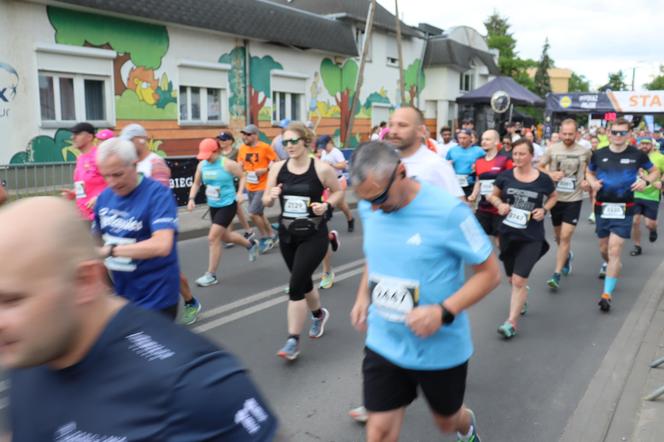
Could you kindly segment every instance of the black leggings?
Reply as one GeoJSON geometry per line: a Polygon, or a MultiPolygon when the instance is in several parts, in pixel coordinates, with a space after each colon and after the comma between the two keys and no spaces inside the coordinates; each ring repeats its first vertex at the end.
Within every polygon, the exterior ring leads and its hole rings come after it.
{"type": "Polygon", "coordinates": [[[289,297],[291,301],[298,301],[304,299],[304,295],[313,290],[313,282],[312,278],[313,274],[322,261],[328,249],[329,243],[327,227],[322,227],[319,231],[309,237],[301,238],[297,238],[280,231],[280,247],[281,253],[291,273],[289,285],[289,297]]]}

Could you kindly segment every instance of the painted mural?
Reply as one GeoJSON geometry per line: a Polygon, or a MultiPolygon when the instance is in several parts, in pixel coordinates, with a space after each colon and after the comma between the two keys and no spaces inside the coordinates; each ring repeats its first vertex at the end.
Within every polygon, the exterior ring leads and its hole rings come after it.
{"type": "Polygon", "coordinates": [[[44,135],[37,136],[30,140],[25,150],[15,153],[10,160],[10,164],[41,163],[75,161],[80,152],[72,146],[71,131],[64,129],[58,129],[52,137],[44,135]]]}

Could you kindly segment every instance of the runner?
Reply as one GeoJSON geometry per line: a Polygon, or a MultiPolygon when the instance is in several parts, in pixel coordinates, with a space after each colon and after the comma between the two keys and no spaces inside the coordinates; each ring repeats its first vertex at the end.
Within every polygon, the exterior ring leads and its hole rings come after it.
{"type": "Polygon", "coordinates": [[[72,146],[76,148],[82,153],[77,158],[73,176],[74,188],[63,191],[62,195],[71,200],[75,199],[79,211],[84,219],[91,222],[94,217],[94,208],[98,195],[106,188],[106,182],[99,172],[96,162],[97,148],[94,144],[95,136],[95,128],[89,123],[83,122],[77,124],[69,130],[72,132],[72,146]]]}
{"type": "Polygon", "coordinates": [[[280,121],[278,125],[281,130],[280,134],[273,138],[271,145],[279,160],[284,160],[288,158],[288,156],[284,148],[282,141],[284,132],[286,128],[290,123],[290,119],[285,118],[280,121]]]}
{"type": "MultiPolygon", "coordinates": [[[[170,190],[170,183],[171,171],[164,159],[149,149],[147,131],[139,124],[133,123],[125,127],[121,132],[120,138],[132,142],[137,152],[138,160],[136,167],[138,173],[145,177],[151,178],[164,186],[170,190]]],[[[202,304],[193,295],[187,277],[180,271],[179,278],[179,291],[184,303],[184,309],[181,320],[184,325],[190,325],[195,323],[202,308],[202,304]]]]}
{"type": "Polygon", "coordinates": [[[537,170],[532,164],[534,149],[531,142],[524,137],[513,143],[513,155],[514,169],[503,172],[495,179],[493,192],[487,199],[498,211],[500,215],[505,217],[499,228],[500,240],[500,258],[503,262],[506,275],[512,287],[509,314],[507,320],[498,327],[498,332],[506,339],[512,339],[517,333],[519,316],[527,312],[528,278],[535,264],[550,249],[545,237],[543,220],[546,214],[556,203],[557,198],[554,183],[548,175],[537,170]]]}
{"type": "Polygon", "coordinates": [[[307,306],[312,313],[312,322],[309,332],[309,337],[314,339],[323,336],[325,327],[330,315],[327,309],[321,307],[320,296],[312,280],[312,276],[327,251],[329,242],[326,215],[329,209],[339,204],[343,196],[335,171],[329,165],[309,156],[309,147],[313,140],[313,134],[302,122],[292,122],[285,131],[283,142],[290,159],[278,163],[270,170],[267,182],[267,191],[263,196],[263,204],[270,208],[278,198],[281,206],[279,237],[281,253],[291,273],[289,286],[288,321],[288,337],[284,346],[276,355],[290,361],[296,360],[300,352],[299,339],[305,322],[307,306]],[[327,202],[322,202],[323,191],[326,187],[331,190],[327,202]]]}
{"type": "Polygon", "coordinates": [[[463,129],[458,135],[458,146],[452,147],[448,152],[446,158],[452,165],[456,174],[459,184],[463,190],[465,196],[468,197],[472,193],[475,181],[475,172],[473,168],[476,160],[484,156],[485,152],[481,147],[471,145],[472,139],[472,131],[468,129],[463,129]]]}
{"type": "Polygon", "coordinates": [[[362,366],[364,403],[369,411],[367,427],[367,441],[398,441],[406,407],[417,397],[418,387],[422,389],[440,432],[457,432],[458,441],[479,441],[475,416],[471,410],[463,406],[468,361],[473,351],[468,318],[465,310],[488,294],[499,282],[499,269],[490,242],[466,205],[446,192],[428,183],[407,178],[406,168],[388,143],[370,142],[357,149],[353,157],[352,180],[359,200],[359,211],[365,231],[364,245],[366,264],[351,314],[351,323],[360,331],[367,331],[364,361],[362,366]],[[468,281],[464,281],[463,262],[473,265],[474,274],[468,281]]]}
{"type": "MultiPolygon", "coordinates": [[[[332,138],[328,135],[323,135],[317,140],[316,147],[320,151],[321,155],[320,159],[331,166],[335,171],[342,190],[346,190],[347,184],[346,179],[342,173],[348,168],[348,164],[342,152],[334,144],[332,138]]],[[[351,234],[354,230],[355,221],[348,205],[343,198],[340,203],[339,208],[345,215],[347,222],[347,231],[351,234]]]]}
{"type": "MultiPolygon", "coordinates": [[[[9,427],[14,441],[218,441],[241,442],[274,440],[277,424],[276,419],[244,368],[235,357],[202,337],[172,324],[158,315],[136,307],[110,293],[102,264],[96,254],[94,242],[88,231],[81,228],[80,216],[68,202],[52,197],[23,199],[0,211],[0,256],[13,256],[0,266],[0,364],[9,371],[9,427]],[[44,213],[48,213],[48,222],[44,223],[44,213]]],[[[153,188],[164,196],[167,190],[153,181],[153,188]]],[[[101,205],[107,192],[98,197],[101,205]]],[[[177,289],[177,273],[173,281],[177,289]]],[[[136,153],[130,144],[127,150],[136,153]]]]}
{"type": "Polygon", "coordinates": [[[566,119],[561,123],[559,133],[561,141],[549,147],[541,159],[538,168],[542,172],[548,174],[555,184],[558,198],[556,204],[551,210],[551,218],[554,230],[555,240],[558,246],[554,273],[546,284],[553,290],[557,290],[560,286],[561,275],[567,276],[571,273],[574,254],[571,248],[571,242],[577,223],[580,218],[583,198],[583,192],[589,188],[588,184],[585,178],[587,168],[592,152],[574,140],[578,131],[577,122],[573,119],[566,119]]]}
{"type": "Polygon", "coordinates": [[[248,191],[248,211],[261,236],[259,240],[259,252],[264,253],[272,249],[278,241],[278,235],[272,231],[272,227],[264,214],[264,209],[262,199],[266,186],[269,168],[273,161],[277,160],[277,156],[271,146],[258,140],[259,131],[257,126],[250,124],[242,130],[244,144],[239,148],[238,161],[246,174],[240,182],[239,193],[244,193],[245,185],[248,191]]]}
{"type": "Polygon", "coordinates": [[[98,167],[108,186],[97,199],[93,229],[103,240],[102,255],[106,257],[105,264],[112,274],[115,292],[141,307],[157,311],[174,320],[177,314],[179,285],[179,270],[176,245],[177,235],[177,208],[172,192],[156,181],[138,174],[136,167],[137,153],[133,144],[125,139],[111,138],[100,145],[97,156],[98,167]]]}
{"type": "Polygon", "coordinates": [[[480,197],[476,214],[477,219],[487,235],[494,237],[496,244],[498,244],[499,232],[499,227],[502,221],[502,217],[498,213],[497,209],[485,198],[493,192],[493,185],[495,180],[498,175],[507,170],[512,169],[512,160],[504,156],[499,155],[497,150],[499,135],[497,131],[491,129],[484,132],[481,143],[482,149],[486,152],[485,156],[476,160],[475,167],[477,178],[472,194],[468,198],[469,202],[474,203],[480,197]]]}
{"type": "Polygon", "coordinates": [[[456,142],[452,139],[452,132],[450,128],[445,126],[440,129],[440,137],[438,141],[438,150],[437,148],[438,153],[442,159],[446,159],[447,153],[452,147],[456,146],[456,142]]]}
{"type": "Polygon", "coordinates": [[[621,255],[625,240],[630,238],[634,212],[634,191],[643,191],[649,182],[653,182],[659,178],[657,169],[650,161],[647,155],[628,143],[630,132],[630,123],[622,118],[617,118],[610,127],[610,145],[606,148],[595,151],[592,155],[587,174],[587,179],[596,195],[595,211],[596,215],[595,231],[599,239],[600,253],[604,261],[601,267],[599,277],[604,279],[604,288],[598,304],[603,312],[610,311],[613,295],[621,268],[621,255]],[[648,173],[644,178],[638,175],[640,169],[645,169],[648,173]]]}
{"type": "Polygon", "coordinates": [[[511,160],[512,158],[512,141],[510,136],[503,136],[501,142],[501,147],[499,151],[499,155],[504,156],[511,160]]]}
{"type": "MultiPolygon", "coordinates": [[[[642,191],[635,192],[634,197],[634,216],[632,230],[632,239],[634,242],[634,248],[630,253],[631,257],[641,255],[642,251],[641,242],[641,230],[640,226],[642,217],[645,218],[646,227],[649,231],[649,240],[651,243],[656,241],[658,237],[657,226],[657,219],[659,204],[661,198],[662,188],[662,182],[660,177],[652,182],[642,191]]],[[[661,177],[664,172],[664,155],[661,154],[650,138],[643,138],[639,140],[639,149],[643,152],[648,155],[650,161],[657,169],[661,177]]]]}
{"type": "Polygon", "coordinates": [[[233,178],[243,176],[242,168],[238,163],[223,156],[219,152],[217,141],[211,138],[205,138],[199,145],[199,153],[196,158],[200,160],[195,173],[194,181],[190,191],[187,208],[191,212],[195,207],[195,198],[202,183],[206,185],[205,193],[212,223],[208,236],[209,248],[209,259],[207,272],[196,280],[196,284],[202,287],[208,287],[219,283],[216,273],[221,259],[221,242],[231,243],[243,246],[247,249],[250,262],[255,262],[258,252],[258,243],[253,239],[249,240],[237,233],[227,230],[237,212],[236,193],[233,178]]]}

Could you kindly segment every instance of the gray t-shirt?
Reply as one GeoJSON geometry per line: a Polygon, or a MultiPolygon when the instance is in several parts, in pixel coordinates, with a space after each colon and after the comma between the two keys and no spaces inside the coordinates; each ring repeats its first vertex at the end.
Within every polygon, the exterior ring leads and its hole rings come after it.
{"type": "Polygon", "coordinates": [[[583,190],[581,187],[581,183],[585,177],[585,172],[592,153],[581,145],[575,142],[571,147],[567,147],[562,141],[551,145],[540,159],[539,164],[542,166],[548,166],[549,171],[562,171],[565,177],[555,184],[558,196],[558,201],[565,202],[573,202],[583,200],[583,190]]]}

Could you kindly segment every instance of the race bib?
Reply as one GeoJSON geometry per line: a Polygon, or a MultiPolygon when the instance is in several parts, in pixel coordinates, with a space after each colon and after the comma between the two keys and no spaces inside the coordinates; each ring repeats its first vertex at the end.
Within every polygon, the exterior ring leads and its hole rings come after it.
{"type": "Polygon", "coordinates": [[[458,182],[461,187],[466,187],[469,185],[468,180],[468,175],[456,175],[458,182]]]}
{"type": "MultiPolygon", "coordinates": [[[[137,266],[135,262],[131,258],[125,257],[109,257],[105,259],[105,265],[109,270],[123,272],[132,272],[136,270],[137,266]]],[[[103,234],[103,240],[105,245],[119,245],[132,244],[136,243],[136,239],[132,238],[126,238],[111,236],[113,235],[103,234]]]]}
{"type": "Polygon", "coordinates": [[[78,199],[85,198],[87,195],[85,189],[85,183],[82,181],[76,181],[75,183],[74,181],[74,186],[76,199],[78,199]]]}
{"type": "Polygon", "coordinates": [[[283,199],[284,201],[283,213],[282,216],[286,218],[303,218],[308,217],[309,214],[308,209],[310,205],[310,199],[309,197],[293,195],[284,195],[283,199]]]}
{"type": "Polygon", "coordinates": [[[493,190],[493,185],[495,181],[496,180],[480,180],[480,194],[484,196],[487,195],[491,194],[493,190]]]}
{"type": "Polygon", "coordinates": [[[251,184],[258,184],[259,182],[259,178],[256,173],[252,171],[247,173],[247,182],[251,184]]]}
{"type": "Polygon", "coordinates": [[[525,210],[512,207],[503,222],[504,224],[517,229],[526,229],[527,224],[531,217],[531,212],[525,210]]]}
{"type": "Polygon", "coordinates": [[[575,191],[576,187],[576,179],[573,177],[564,177],[557,183],[556,190],[563,193],[571,193],[575,191]]]}
{"type": "Polygon", "coordinates": [[[372,304],[376,313],[385,319],[392,322],[405,322],[406,316],[419,302],[419,282],[415,281],[398,278],[369,275],[369,288],[371,295],[372,304]]]}
{"type": "Polygon", "coordinates": [[[602,203],[602,209],[601,218],[606,219],[625,219],[626,215],[626,203],[602,203]]]}
{"type": "Polygon", "coordinates": [[[206,188],[205,194],[208,200],[212,200],[215,201],[220,199],[220,188],[219,186],[211,185],[207,185],[206,188]]]}

